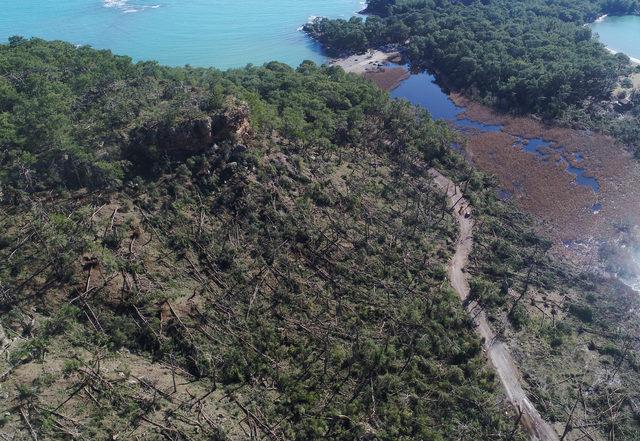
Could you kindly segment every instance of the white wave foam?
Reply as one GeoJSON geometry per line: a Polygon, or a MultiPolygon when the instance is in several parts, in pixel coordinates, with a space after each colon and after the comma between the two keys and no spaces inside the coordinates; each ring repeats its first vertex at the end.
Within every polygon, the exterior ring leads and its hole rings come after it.
{"type": "Polygon", "coordinates": [[[121,8],[126,6],[128,2],[128,0],[103,0],[103,6],[107,8],[121,8]]]}
{"type": "Polygon", "coordinates": [[[142,11],[146,9],[155,9],[160,8],[161,4],[151,5],[140,5],[130,4],[128,0],[103,0],[103,7],[108,8],[113,8],[121,10],[124,14],[135,13],[142,11]]]}

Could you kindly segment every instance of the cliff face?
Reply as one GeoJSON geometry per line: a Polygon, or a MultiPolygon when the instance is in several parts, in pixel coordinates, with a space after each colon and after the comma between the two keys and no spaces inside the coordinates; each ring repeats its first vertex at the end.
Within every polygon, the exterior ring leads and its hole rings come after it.
{"type": "Polygon", "coordinates": [[[212,117],[208,116],[204,116],[200,118],[188,120],[183,122],[178,125],[159,123],[149,124],[139,128],[134,129],[130,138],[130,142],[135,145],[146,146],[156,146],[163,151],[170,153],[191,154],[200,152],[211,146],[214,140],[213,121],[212,117]]]}
{"type": "Polygon", "coordinates": [[[164,153],[174,156],[188,156],[202,152],[211,147],[217,142],[246,143],[251,139],[253,133],[250,122],[250,110],[247,104],[233,97],[229,97],[220,111],[213,114],[202,114],[195,117],[190,117],[178,122],[154,121],[132,130],[129,136],[129,143],[138,148],[154,146],[164,153]]]}
{"type": "Polygon", "coordinates": [[[254,134],[250,122],[250,110],[248,104],[236,98],[230,97],[226,100],[221,112],[214,118],[212,123],[215,141],[220,141],[225,139],[229,139],[233,142],[248,142],[254,134]]]}

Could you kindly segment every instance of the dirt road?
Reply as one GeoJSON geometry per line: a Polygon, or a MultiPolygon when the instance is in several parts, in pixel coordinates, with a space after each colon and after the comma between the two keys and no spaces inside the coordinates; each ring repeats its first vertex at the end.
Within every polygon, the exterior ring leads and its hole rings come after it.
{"type": "MultiPolygon", "coordinates": [[[[508,399],[518,412],[522,411],[521,422],[533,441],[558,441],[559,437],[553,428],[544,420],[526,395],[521,385],[520,374],[505,344],[498,339],[490,328],[484,311],[478,313],[477,306],[473,301],[466,305],[469,312],[474,319],[477,331],[484,340],[485,351],[499,378],[506,392],[508,399]]],[[[456,250],[448,269],[448,273],[451,285],[465,304],[470,291],[467,275],[464,270],[473,246],[473,231],[474,223],[469,203],[463,196],[461,189],[455,185],[452,181],[432,168],[429,172],[438,187],[447,192],[452,211],[459,226],[459,235],[456,245],[456,250]]]]}

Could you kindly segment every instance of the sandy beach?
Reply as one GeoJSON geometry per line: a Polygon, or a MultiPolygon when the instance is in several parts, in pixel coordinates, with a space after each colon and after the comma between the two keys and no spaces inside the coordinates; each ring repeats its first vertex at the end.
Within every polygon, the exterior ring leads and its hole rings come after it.
{"type": "MultiPolygon", "coordinates": [[[[631,60],[631,64],[636,65],[640,65],[640,59],[631,57],[627,55],[630,59],[631,60]]],[[[620,51],[607,47],[605,49],[612,54],[615,54],[613,55],[620,53],[620,51]]]]}
{"type": "Polygon", "coordinates": [[[347,72],[361,75],[365,78],[375,83],[383,90],[389,91],[398,86],[401,82],[409,77],[410,73],[405,67],[399,66],[387,66],[388,62],[397,63],[401,61],[402,57],[400,53],[396,51],[369,50],[365,54],[353,55],[349,57],[333,60],[330,64],[336,66],[340,66],[347,72]]]}
{"type": "Polygon", "coordinates": [[[593,22],[597,23],[602,22],[608,17],[608,14],[605,14],[600,16],[593,22]]]}

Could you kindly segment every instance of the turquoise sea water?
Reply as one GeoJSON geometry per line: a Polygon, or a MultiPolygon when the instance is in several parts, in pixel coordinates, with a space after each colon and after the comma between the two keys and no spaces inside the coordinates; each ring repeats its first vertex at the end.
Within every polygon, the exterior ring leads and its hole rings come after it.
{"type": "Polygon", "coordinates": [[[640,16],[609,16],[590,25],[594,33],[598,33],[600,41],[610,48],[618,52],[622,52],[632,58],[640,59],[640,16]]]}
{"type": "Polygon", "coordinates": [[[325,61],[317,46],[297,29],[313,16],[349,18],[363,7],[360,0],[97,0],[0,0],[2,5],[0,17],[0,40],[5,41],[9,36],[17,35],[66,40],[75,44],[87,44],[100,49],[110,49],[115,53],[128,55],[137,60],[156,60],[163,64],[173,65],[214,66],[219,68],[240,67],[248,63],[261,64],[267,61],[276,60],[296,65],[307,58],[319,62],[325,61]]]}

